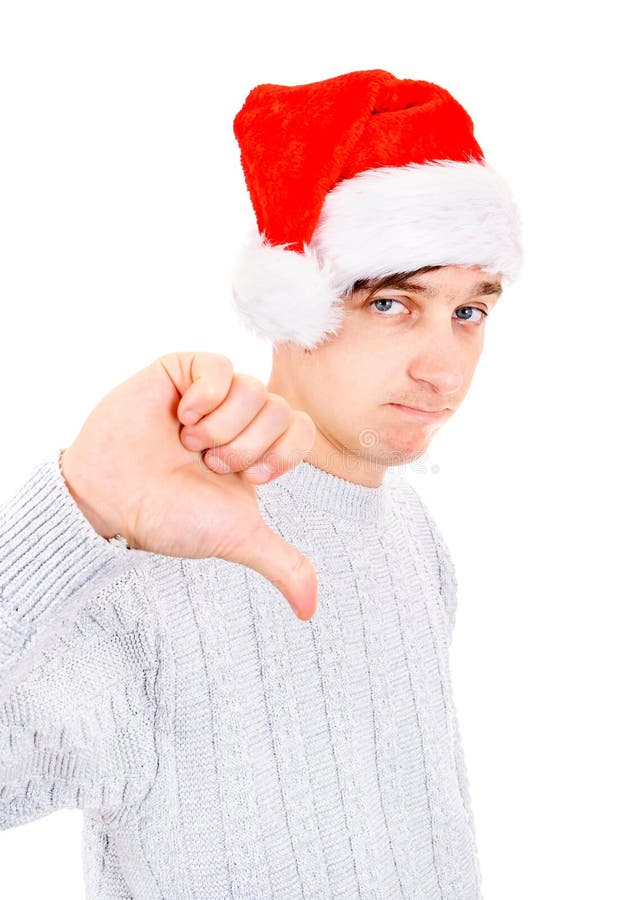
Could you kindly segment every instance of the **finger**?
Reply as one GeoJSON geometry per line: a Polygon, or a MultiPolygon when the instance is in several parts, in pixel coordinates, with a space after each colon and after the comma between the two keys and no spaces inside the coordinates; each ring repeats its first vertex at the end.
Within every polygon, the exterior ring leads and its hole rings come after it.
{"type": "Polygon", "coordinates": [[[253,465],[263,454],[289,427],[292,410],[283,398],[275,394],[268,394],[268,398],[264,407],[248,426],[236,437],[227,444],[214,446],[212,453],[205,456],[206,464],[210,464],[210,460],[217,460],[227,467],[227,471],[239,472],[253,465]]]}
{"type": "Polygon", "coordinates": [[[282,436],[271,445],[257,462],[245,470],[244,474],[252,481],[259,483],[264,483],[271,478],[278,477],[295,466],[304,459],[311,450],[315,442],[316,436],[316,428],[312,419],[305,411],[293,410],[291,424],[282,436]]]}
{"type": "Polygon", "coordinates": [[[183,427],[180,440],[191,450],[201,450],[231,442],[247,427],[262,409],[267,400],[268,392],[264,384],[253,376],[242,374],[235,374],[229,391],[223,402],[214,410],[200,419],[195,426],[183,427]]]}
{"type": "Polygon", "coordinates": [[[190,424],[215,409],[227,396],[233,377],[233,363],[228,357],[203,351],[193,352],[182,351],[166,354],[156,361],[170,379],[181,397],[177,410],[177,415],[182,424],[190,424]]]}
{"type": "Polygon", "coordinates": [[[231,561],[235,561],[247,566],[263,575],[282,593],[300,619],[307,620],[314,615],[317,605],[317,579],[316,572],[310,560],[295,547],[289,544],[261,519],[246,541],[232,554],[231,561]]]}

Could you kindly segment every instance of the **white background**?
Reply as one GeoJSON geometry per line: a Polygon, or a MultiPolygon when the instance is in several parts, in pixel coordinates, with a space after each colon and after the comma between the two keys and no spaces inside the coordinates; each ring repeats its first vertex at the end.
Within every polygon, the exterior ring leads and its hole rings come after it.
{"type": "MultiPolygon", "coordinates": [[[[196,348],[230,355],[237,370],[268,379],[271,349],[244,331],[231,308],[229,274],[232,257],[252,215],[231,122],[249,90],[258,82],[307,83],[357,69],[384,68],[399,77],[431,80],[447,88],[469,111],[486,158],[509,180],[523,217],[525,264],[521,279],[505,293],[488,323],[484,353],[468,398],[422,459],[405,470],[434,513],[456,561],[460,599],[451,653],[456,698],[472,793],[486,900],[637,898],[635,807],[635,522],[634,438],[636,326],[634,268],[635,163],[633,33],[619,3],[409,3],[239,4],[219,10],[203,2],[16,2],[4,2],[0,14],[0,253],[2,428],[1,495],[12,492],[46,451],[69,445],[90,411],[111,388],[167,351],[196,348]]],[[[83,897],[79,811],[65,810],[0,834],[0,894],[8,900],[83,897]]]]}

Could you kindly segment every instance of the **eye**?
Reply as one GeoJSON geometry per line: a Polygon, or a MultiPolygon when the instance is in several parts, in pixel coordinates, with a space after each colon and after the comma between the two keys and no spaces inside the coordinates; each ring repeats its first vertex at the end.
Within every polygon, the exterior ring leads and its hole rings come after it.
{"type": "MultiPolygon", "coordinates": [[[[459,320],[471,324],[479,325],[483,322],[489,314],[482,309],[474,306],[463,306],[454,311],[457,313],[463,313],[468,312],[469,316],[461,315],[459,320]],[[480,317],[471,319],[470,317],[471,311],[481,314],[480,317]]],[[[395,298],[375,298],[368,305],[375,307],[376,311],[382,314],[390,312],[390,309],[396,308],[392,305],[389,309],[379,309],[375,304],[399,304],[405,309],[405,305],[399,300],[395,298]]],[[[400,314],[398,310],[392,315],[384,315],[385,318],[396,317],[400,314]]]]}
{"type": "MultiPolygon", "coordinates": [[[[489,314],[480,308],[472,306],[465,306],[457,309],[455,312],[475,311],[476,312],[481,313],[481,317],[474,320],[476,325],[480,324],[485,320],[488,315],[489,314]]],[[[467,322],[471,322],[470,318],[466,318],[462,317],[460,321],[467,322]]]]}
{"type": "MultiPolygon", "coordinates": [[[[405,310],[406,308],[402,302],[394,298],[377,298],[373,299],[369,305],[374,305],[378,303],[385,304],[394,304],[399,303],[405,310]]],[[[376,310],[379,312],[384,312],[384,310],[376,310]]],[[[392,317],[390,316],[384,316],[387,317],[392,317]]]]}

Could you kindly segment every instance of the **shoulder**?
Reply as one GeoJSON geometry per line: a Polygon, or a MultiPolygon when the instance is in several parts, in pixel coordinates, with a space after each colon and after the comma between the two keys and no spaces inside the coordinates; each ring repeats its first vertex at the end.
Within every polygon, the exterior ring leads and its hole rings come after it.
{"type": "Polygon", "coordinates": [[[387,482],[394,505],[407,529],[427,557],[435,561],[441,594],[444,597],[450,628],[454,627],[457,602],[457,582],[455,566],[447,541],[431,510],[419,492],[404,476],[395,471],[387,482]]]}
{"type": "Polygon", "coordinates": [[[420,493],[405,476],[394,471],[387,482],[388,492],[394,508],[401,516],[407,525],[417,530],[419,538],[428,537],[436,541],[440,535],[440,531],[428,506],[420,493]]]}

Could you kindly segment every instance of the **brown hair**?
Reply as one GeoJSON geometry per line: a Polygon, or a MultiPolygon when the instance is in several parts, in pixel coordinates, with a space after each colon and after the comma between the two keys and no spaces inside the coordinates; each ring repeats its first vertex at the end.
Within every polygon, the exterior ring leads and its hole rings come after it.
{"type": "Polygon", "coordinates": [[[415,275],[430,271],[434,271],[443,267],[439,265],[430,266],[428,265],[412,271],[395,273],[368,279],[359,279],[345,292],[345,296],[350,297],[355,292],[359,290],[368,289],[367,300],[375,292],[385,287],[399,287],[415,275]]]}

